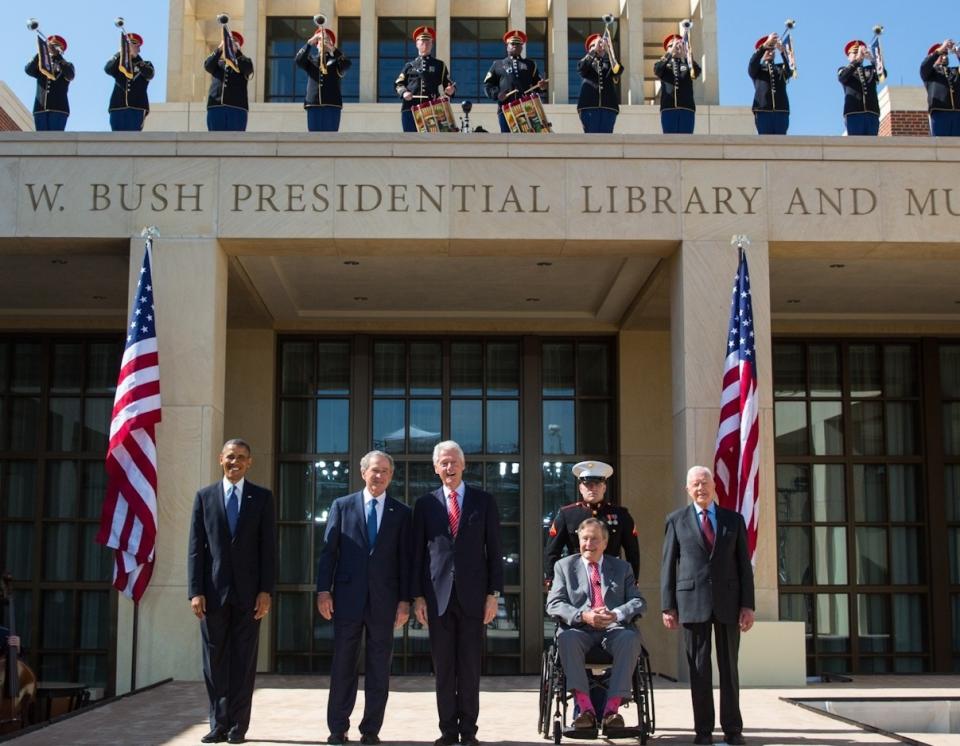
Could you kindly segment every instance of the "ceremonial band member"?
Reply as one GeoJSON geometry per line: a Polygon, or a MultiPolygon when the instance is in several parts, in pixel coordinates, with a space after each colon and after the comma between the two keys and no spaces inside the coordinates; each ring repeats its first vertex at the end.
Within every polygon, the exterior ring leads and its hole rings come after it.
{"type": "Polygon", "coordinates": [[[230,31],[233,43],[232,54],[225,57],[223,40],[218,46],[216,50],[205,59],[204,68],[212,77],[207,104],[207,123],[208,131],[246,131],[249,107],[247,84],[254,74],[254,67],[251,59],[243,54],[241,48],[244,42],[243,36],[238,31],[230,31]],[[231,56],[238,70],[233,70],[231,56]]]}
{"type": "Polygon", "coordinates": [[[307,72],[308,78],[304,106],[307,116],[308,132],[335,132],[339,130],[343,105],[341,91],[341,80],[352,63],[336,46],[336,36],[331,29],[318,27],[314,34],[296,54],[296,64],[307,72]],[[319,56],[323,54],[323,66],[319,56]]]}
{"type": "MultiPolygon", "coordinates": [[[[41,51],[26,65],[25,73],[37,80],[37,86],[33,112],[36,131],[64,131],[69,114],[68,88],[75,75],[75,66],[62,57],[67,48],[67,41],[60,35],[48,35],[46,39],[46,52],[41,60],[41,51]]],[[[44,42],[38,39],[38,45],[44,42]]]]}
{"type": "Polygon", "coordinates": [[[155,73],[153,63],[140,58],[140,50],[143,44],[143,38],[138,34],[127,32],[124,43],[129,44],[129,73],[133,76],[128,78],[121,68],[124,64],[122,51],[116,54],[105,64],[105,73],[114,79],[114,86],[109,105],[110,121],[112,131],[142,131],[145,118],[149,112],[148,86],[155,73]]]}
{"type": "Polygon", "coordinates": [[[787,83],[795,74],[787,62],[775,63],[774,57],[777,50],[784,51],[778,34],[772,33],[758,40],[755,45],[755,51],[748,64],[748,74],[753,81],[755,90],[753,109],[757,134],[776,134],[785,135],[788,129],[790,107],[787,92],[787,83]]]}
{"type": "Polygon", "coordinates": [[[634,520],[626,508],[606,502],[607,480],[614,474],[613,466],[597,461],[582,461],[572,467],[580,498],[577,502],[563,506],[558,512],[550,528],[544,556],[545,585],[549,588],[554,575],[554,566],[566,549],[567,555],[579,552],[578,526],[588,518],[594,518],[602,522],[607,528],[607,540],[604,551],[608,556],[618,557],[622,551],[636,578],[639,572],[639,546],[634,520]]]}
{"type": "Polygon", "coordinates": [[[587,54],[578,62],[578,70],[583,80],[581,86],[577,107],[584,133],[612,133],[619,112],[620,80],[624,70],[623,66],[612,61],[610,51],[607,47],[607,40],[603,35],[595,33],[587,37],[585,44],[587,54]]]}
{"type": "Polygon", "coordinates": [[[418,51],[418,57],[406,63],[395,83],[397,94],[402,98],[401,113],[401,123],[404,132],[416,132],[417,128],[411,111],[412,107],[436,98],[441,91],[448,96],[454,95],[456,88],[455,83],[450,78],[447,66],[443,61],[433,57],[431,53],[436,36],[435,30],[428,26],[418,26],[412,34],[418,51]]]}
{"type": "Polygon", "coordinates": [[[877,89],[879,78],[879,71],[876,65],[865,66],[863,62],[874,59],[868,49],[866,43],[860,40],[851,40],[843,47],[849,63],[838,70],[838,79],[844,90],[844,116],[847,135],[855,136],[874,136],[878,134],[880,113],[877,89]]]}
{"type": "Polygon", "coordinates": [[[957,45],[951,38],[931,46],[920,68],[920,74],[927,91],[931,136],[960,136],[960,70],[956,67],[948,67],[948,56],[951,51],[957,52],[957,45]]]}
{"type": "Polygon", "coordinates": [[[693,92],[693,79],[701,75],[701,67],[688,53],[687,46],[682,37],[676,34],[670,34],[663,40],[664,55],[654,64],[654,73],[661,80],[660,99],[662,133],[693,133],[695,125],[695,113],[696,109],[693,92]]]}
{"type": "MultiPolygon", "coordinates": [[[[493,63],[484,79],[484,87],[487,97],[496,100],[500,106],[518,99],[535,88],[539,91],[546,90],[549,81],[541,78],[534,61],[522,57],[523,48],[527,41],[527,35],[521,30],[514,29],[504,33],[503,40],[506,46],[507,56],[493,63]]],[[[501,133],[510,131],[501,108],[498,107],[498,119],[501,133]]]]}

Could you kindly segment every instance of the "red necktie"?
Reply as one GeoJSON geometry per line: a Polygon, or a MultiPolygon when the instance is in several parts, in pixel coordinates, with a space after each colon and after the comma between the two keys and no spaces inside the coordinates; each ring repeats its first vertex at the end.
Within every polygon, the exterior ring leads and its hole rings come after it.
{"type": "Polygon", "coordinates": [[[457,501],[457,492],[453,491],[448,496],[449,504],[448,517],[450,530],[453,537],[456,538],[458,531],[460,516],[460,508],[457,501]]]}
{"type": "Polygon", "coordinates": [[[595,562],[589,562],[591,579],[590,578],[591,587],[591,605],[593,609],[604,608],[605,606],[599,570],[599,564],[595,562]]]}
{"type": "Polygon", "coordinates": [[[708,514],[706,510],[700,510],[702,519],[701,526],[707,550],[712,553],[716,538],[714,530],[708,514]]]}

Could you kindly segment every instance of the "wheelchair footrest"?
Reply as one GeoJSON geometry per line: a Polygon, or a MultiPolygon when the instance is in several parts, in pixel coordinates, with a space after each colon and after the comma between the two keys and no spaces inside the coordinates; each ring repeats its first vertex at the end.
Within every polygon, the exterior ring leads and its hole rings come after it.
{"type": "Polygon", "coordinates": [[[644,729],[640,726],[616,728],[607,729],[601,733],[601,730],[596,728],[590,729],[577,729],[570,727],[564,728],[562,732],[564,738],[584,740],[595,740],[601,737],[609,739],[634,738],[640,738],[643,734],[644,729]]]}

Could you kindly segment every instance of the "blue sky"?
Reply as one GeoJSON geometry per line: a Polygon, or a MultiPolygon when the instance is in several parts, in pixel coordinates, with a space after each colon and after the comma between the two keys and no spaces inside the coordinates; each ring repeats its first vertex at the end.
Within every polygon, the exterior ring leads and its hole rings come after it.
{"type": "MultiPolygon", "coordinates": [[[[844,63],[843,44],[853,37],[870,40],[872,25],[879,23],[885,26],[883,41],[891,85],[920,85],[918,67],[927,47],[949,35],[960,40],[960,5],[954,0],[943,2],[892,0],[852,3],[835,0],[802,0],[758,2],[754,0],[715,0],[718,8],[721,105],[750,105],[753,87],[746,75],[746,65],[756,39],[765,33],[782,30],[786,17],[796,18],[795,38],[800,76],[790,84],[791,134],[835,135],[842,133],[842,96],[835,70],[844,63]]],[[[164,0],[123,3],[116,0],[0,0],[0,76],[28,106],[32,106],[35,82],[22,71],[35,50],[33,34],[26,29],[27,16],[37,17],[45,33],[63,35],[68,42],[67,58],[77,66],[77,78],[70,88],[71,113],[68,130],[109,130],[106,108],[113,82],[101,70],[118,46],[118,33],[112,22],[118,13],[124,14],[128,30],[144,36],[143,56],[155,64],[158,75],[150,85],[151,101],[165,100],[168,20],[168,3],[164,0]]]]}

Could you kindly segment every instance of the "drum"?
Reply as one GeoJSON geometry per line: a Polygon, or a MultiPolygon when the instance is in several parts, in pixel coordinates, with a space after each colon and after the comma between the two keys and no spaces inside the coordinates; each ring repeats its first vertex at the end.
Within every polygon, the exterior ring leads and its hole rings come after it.
{"type": "Polygon", "coordinates": [[[429,100],[411,107],[411,111],[418,132],[458,132],[458,130],[448,96],[435,99],[429,100]]]}
{"type": "Polygon", "coordinates": [[[540,98],[536,93],[530,93],[502,105],[501,109],[510,131],[518,133],[543,133],[552,131],[551,125],[547,120],[540,98]]]}

